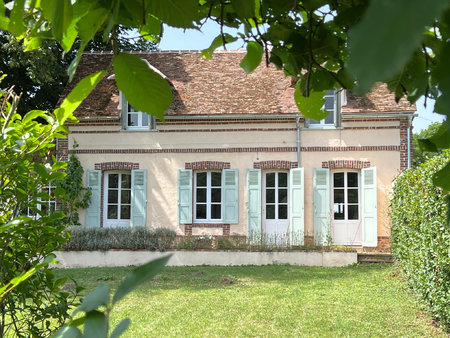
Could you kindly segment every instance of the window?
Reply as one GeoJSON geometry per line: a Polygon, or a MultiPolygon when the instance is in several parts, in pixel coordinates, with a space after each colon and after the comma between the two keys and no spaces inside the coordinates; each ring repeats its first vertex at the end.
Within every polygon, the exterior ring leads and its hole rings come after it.
{"type": "Polygon", "coordinates": [[[122,94],[123,105],[124,109],[123,118],[123,128],[127,130],[156,130],[156,118],[148,114],[137,110],[130,104],[126,100],[122,94]]]}
{"type": "Polygon", "coordinates": [[[357,172],[337,172],[333,174],[333,190],[334,212],[334,220],[359,220],[359,176],[357,172]]]}
{"type": "Polygon", "coordinates": [[[322,110],[328,111],[329,113],[324,119],[320,120],[306,119],[305,126],[315,128],[340,127],[340,114],[341,106],[346,105],[346,97],[345,90],[328,90],[324,97],[325,101],[324,105],[322,106],[322,110]]]}
{"type": "Polygon", "coordinates": [[[194,195],[194,213],[196,222],[219,222],[222,218],[222,172],[206,171],[208,172],[196,172],[195,175],[194,188],[195,186],[194,195]]]}
{"type": "Polygon", "coordinates": [[[106,213],[104,223],[105,226],[129,226],[131,211],[131,173],[119,172],[106,173],[105,180],[105,209],[106,213]]]}
{"type": "Polygon", "coordinates": [[[57,204],[56,199],[54,195],[54,191],[56,187],[52,185],[48,185],[39,190],[42,193],[48,194],[50,198],[38,198],[38,202],[35,208],[27,207],[27,215],[31,217],[38,218],[42,215],[48,215],[56,211],[57,204]]]}
{"type": "Polygon", "coordinates": [[[265,174],[265,202],[266,212],[265,219],[273,219],[277,220],[281,219],[288,220],[288,172],[271,172],[265,174]]]}

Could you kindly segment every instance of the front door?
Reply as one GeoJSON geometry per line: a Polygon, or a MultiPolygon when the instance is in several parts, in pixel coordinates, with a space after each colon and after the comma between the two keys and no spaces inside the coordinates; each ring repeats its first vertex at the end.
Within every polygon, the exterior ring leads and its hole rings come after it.
{"type": "Polygon", "coordinates": [[[263,224],[263,237],[268,245],[286,245],[288,237],[288,172],[267,172],[263,174],[263,192],[262,196],[263,200],[263,218],[262,216],[263,224]]]}
{"type": "Polygon", "coordinates": [[[331,231],[333,244],[338,245],[362,245],[361,225],[362,225],[360,214],[360,177],[359,172],[349,172],[334,172],[332,176],[332,188],[333,221],[333,225],[331,231]]]}
{"type": "Polygon", "coordinates": [[[104,189],[104,208],[103,215],[104,219],[103,224],[104,227],[126,227],[130,226],[131,204],[131,172],[110,172],[105,174],[104,189]]]}

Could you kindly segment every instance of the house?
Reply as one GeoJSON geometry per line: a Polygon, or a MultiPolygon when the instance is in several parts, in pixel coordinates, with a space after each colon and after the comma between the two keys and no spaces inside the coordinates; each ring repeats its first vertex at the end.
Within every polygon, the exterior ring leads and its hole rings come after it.
{"type": "MultiPolygon", "coordinates": [[[[366,97],[357,97],[347,91],[327,91],[325,108],[331,112],[323,121],[304,119],[293,101],[294,81],[272,66],[262,65],[248,75],[238,66],[246,51],[216,51],[212,60],[204,60],[199,51],[155,52],[141,53],[140,57],[166,76],[174,91],[174,101],[166,113],[164,123],[150,116],[134,110],[117,89],[113,75],[104,79],[76,111],[80,123],[71,125],[68,140],[58,140],[57,154],[64,159],[75,143],[79,144],[75,150],[85,170],[87,186],[93,190],[91,206],[79,214],[87,227],[141,226],[170,228],[182,235],[247,236],[249,242],[266,241],[294,245],[324,245],[329,243],[362,247],[388,247],[390,234],[389,199],[394,177],[407,167],[411,150],[410,128],[415,108],[405,100],[395,103],[394,98],[383,85],[377,85],[366,97]]],[[[97,70],[105,69],[111,60],[112,54],[92,53],[83,55],[74,82],[97,70]]]]}

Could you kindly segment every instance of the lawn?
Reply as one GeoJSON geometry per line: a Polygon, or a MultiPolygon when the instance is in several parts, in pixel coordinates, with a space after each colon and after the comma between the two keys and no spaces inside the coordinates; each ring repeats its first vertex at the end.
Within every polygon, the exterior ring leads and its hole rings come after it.
{"type": "MultiPolygon", "coordinates": [[[[321,268],[275,265],[269,266],[215,267],[206,266],[194,267],[167,267],[151,282],[144,285],[122,300],[113,311],[113,326],[126,316],[132,319],[132,323],[125,337],[200,336],[204,337],[253,336],[306,336],[310,337],[325,336],[444,336],[441,330],[433,324],[428,314],[423,312],[413,296],[407,289],[396,268],[388,265],[357,265],[341,268],[321,268]]],[[[101,283],[108,283],[114,289],[131,268],[58,269],[56,274],[74,278],[89,290],[101,283]]]]}

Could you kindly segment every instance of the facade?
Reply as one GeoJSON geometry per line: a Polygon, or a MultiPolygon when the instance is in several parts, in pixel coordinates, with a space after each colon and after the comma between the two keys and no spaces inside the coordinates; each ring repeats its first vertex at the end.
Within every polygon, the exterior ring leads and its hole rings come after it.
{"type": "MultiPolygon", "coordinates": [[[[84,225],[97,227],[136,226],[163,227],[173,229],[180,235],[246,236],[249,242],[265,241],[271,243],[295,245],[332,244],[368,247],[386,247],[390,235],[389,200],[393,178],[408,165],[408,157],[411,153],[409,131],[415,107],[404,101],[396,103],[385,87],[378,85],[366,97],[356,97],[347,91],[328,91],[324,107],[332,113],[322,121],[307,120],[298,111],[293,99],[295,81],[273,67],[262,65],[248,75],[238,66],[246,51],[218,51],[211,60],[203,60],[199,51],[141,53],[141,57],[166,76],[173,89],[175,100],[166,113],[165,123],[135,111],[117,89],[113,76],[104,79],[77,110],[78,124],[71,125],[68,140],[58,140],[57,154],[64,159],[75,143],[79,144],[75,150],[85,170],[86,184],[93,191],[91,207],[80,212],[80,220],[85,220],[84,225]]],[[[74,82],[97,69],[106,69],[112,54],[92,53],[83,56],[74,82]]]]}

